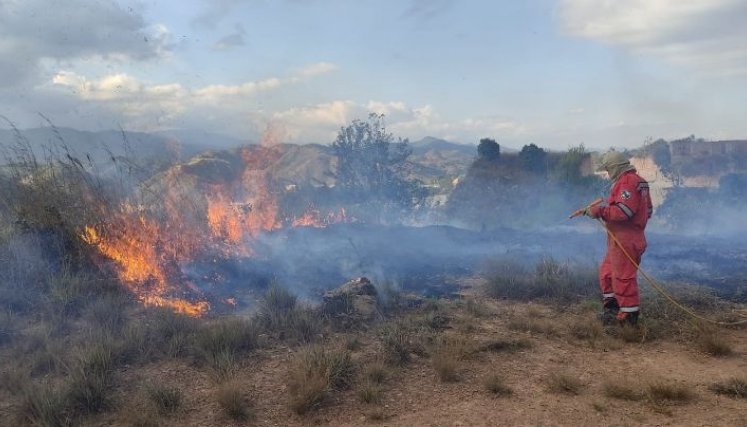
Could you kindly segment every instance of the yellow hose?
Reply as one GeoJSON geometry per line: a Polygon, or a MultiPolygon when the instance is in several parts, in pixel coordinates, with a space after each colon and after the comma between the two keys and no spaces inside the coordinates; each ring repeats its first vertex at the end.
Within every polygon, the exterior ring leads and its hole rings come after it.
{"type": "MultiPolygon", "coordinates": [[[[603,219],[597,218],[598,221],[606,231],[609,236],[622,251],[627,258],[638,270],[655,291],[656,291],[672,304],[687,314],[694,318],[713,324],[721,326],[734,326],[747,323],[747,319],[734,322],[724,322],[711,319],[702,316],[679,302],[660,285],[655,282],[640,266],[625,249],[625,248],[616,237],[609,229],[603,219]]],[[[741,317],[747,317],[739,313],[735,313],[741,317]]]]}

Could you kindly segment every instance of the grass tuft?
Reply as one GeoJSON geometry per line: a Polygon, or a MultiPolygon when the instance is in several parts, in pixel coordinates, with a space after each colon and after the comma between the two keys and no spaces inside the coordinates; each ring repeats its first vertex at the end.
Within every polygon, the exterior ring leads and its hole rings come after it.
{"type": "Polygon", "coordinates": [[[352,382],[355,370],[349,351],[327,350],[320,345],[312,345],[301,350],[296,354],[292,362],[287,381],[288,388],[290,395],[290,406],[297,414],[303,414],[319,406],[330,391],[348,388],[352,382]]]}
{"type": "Polygon", "coordinates": [[[409,340],[409,333],[404,325],[400,323],[386,324],[382,329],[381,338],[385,357],[387,362],[393,365],[400,366],[407,364],[411,359],[409,340]]]}
{"type": "Polygon", "coordinates": [[[747,398],[747,378],[740,378],[734,377],[725,381],[714,383],[708,388],[715,393],[736,398],[747,398]]]}
{"type": "Polygon", "coordinates": [[[573,395],[579,395],[584,385],[577,377],[569,373],[557,372],[550,375],[547,380],[548,389],[552,392],[573,395]]]}
{"type": "Polygon", "coordinates": [[[365,403],[371,403],[376,404],[381,402],[383,392],[381,384],[370,380],[364,380],[360,385],[358,391],[358,396],[361,401],[365,403]]]}
{"type": "Polygon", "coordinates": [[[163,415],[171,415],[177,412],[181,408],[183,401],[183,393],[179,389],[161,385],[150,385],[147,389],[148,396],[150,400],[154,405],[158,412],[163,415]]]}
{"type": "Polygon", "coordinates": [[[485,388],[491,393],[497,396],[508,396],[513,394],[513,390],[507,385],[503,376],[497,373],[492,373],[485,378],[484,384],[485,388]]]}
{"type": "Polygon", "coordinates": [[[696,394],[687,386],[682,384],[666,381],[656,381],[649,384],[647,388],[647,396],[649,400],[656,404],[673,403],[685,403],[694,399],[696,394]]]}
{"type": "Polygon", "coordinates": [[[67,426],[71,424],[71,416],[65,394],[47,384],[30,386],[23,390],[21,403],[19,409],[19,413],[23,420],[32,425],[55,427],[67,426]]]}
{"type": "Polygon", "coordinates": [[[253,415],[248,401],[243,394],[239,385],[233,381],[220,386],[216,393],[216,398],[219,404],[229,418],[239,421],[245,421],[254,417],[253,415]]]}
{"type": "Polygon", "coordinates": [[[616,381],[614,382],[608,382],[604,384],[604,392],[607,397],[621,400],[634,401],[638,401],[642,400],[646,397],[644,392],[642,390],[638,389],[632,384],[625,382],[616,381]]]}

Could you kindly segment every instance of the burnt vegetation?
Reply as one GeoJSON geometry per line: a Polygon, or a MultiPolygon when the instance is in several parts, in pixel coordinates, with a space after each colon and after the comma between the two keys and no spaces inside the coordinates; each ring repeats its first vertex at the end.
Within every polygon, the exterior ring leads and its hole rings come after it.
{"type": "MultiPolygon", "coordinates": [[[[350,293],[324,306],[321,292],[295,293],[306,284],[264,279],[245,283],[253,288],[251,310],[215,311],[196,318],[167,307],[144,306],[81,234],[87,224],[105,224],[138,174],[149,175],[124,158],[113,158],[112,175],[96,174],[88,163],[62,146],[48,158],[38,159],[18,132],[19,145],[2,170],[0,208],[0,357],[0,398],[9,415],[1,414],[0,424],[64,426],[87,424],[161,425],[188,422],[188,414],[210,405],[218,423],[230,420],[245,423],[285,409],[280,422],[319,422],[315,414],[343,405],[360,405],[368,420],[387,419],[400,401],[411,380],[417,389],[440,390],[472,386],[489,396],[522,399],[530,386],[570,398],[583,395],[588,384],[565,372],[517,377],[511,368],[554,346],[588,344],[590,351],[653,345],[661,340],[695,343],[698,351],[715,361],[728,361],[739,352],[731,331],[699,325],[656,295],[645,294],[642,327],[627,344],[619,332],[600,327],[588,300],[598,294],[593,267],[548,257],[518,261],[508,258],[490,261],[478,275],[482,283],[457,293],[441,274],[428,297],[420,293],[429,277],[420,272],[383,278],[369,294],[350,293]]],[[[460,191],[450,201],[455,217],[470,220],[475,187],[485,189],[504,216],[484,228],[504,226],[538,218],[510,216],[503,202],[519,178],[541,186],[572,182],[571,197],[551,206],[563,213],[599,182],[576,173],[589,154],[581,146],[563,154],[549,153],[532,144],[518,154],[502,153],[496,141],[486,140],[460,191]],[[498,188],[480,187],[490,178],[498,188]],[[459,203],[468,208],[457,213],[459,203]]],[[[382,117],[376,116],[343,129],[334,149],[347,163],[340,171],[341,191],[353,196],[353,209],[363,211],[383,201],[387,208],[370,218],[384,222],[396,212],[422,202],[422,188],[402,178],[409,152],[406,144],[385,131],[382,117]]],[[[698,397],[686,385],[664,381],[639,388],[612,383],[604,386],[605,397],[632,402],[646,401],[657,408],[690,403],[698,397]]],[[[736,305],[701,287],[667,284],[677,298],[704,315],[734,321],[736,305]]],[[[744,379],[732,378],[710,385],[711,392],[743,400],[745,394],[744,379]]],[[[460,280],[476,272],[462,270],[460,280]]],[[[353,243],[344,250],[356,252],[353,243]]]]}

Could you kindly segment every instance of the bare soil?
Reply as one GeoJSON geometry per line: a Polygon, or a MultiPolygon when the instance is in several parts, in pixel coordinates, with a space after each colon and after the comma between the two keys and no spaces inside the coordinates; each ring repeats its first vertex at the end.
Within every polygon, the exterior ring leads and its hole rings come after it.
{"type": "MultiPolygon", "coordinates": [[[[359,400],[355,385],[349,390],[332,392],[319,408],[304,415],[296,415],[289,407],[285,379],[294,348],[282,347],[262,350],[242,361],[242,368],[233,376],[252,403],[253,419],[243,422],[228,419],[216,401],[217,382],[208,370],[181,361],[165,362],[118,372],[117,410],[89,419],[91,425],[130,425],[140,423],[138,417],[150,410],[141,390],[144,383],[152,382],[180,388],[184,395],[183,409],[171,417],[156,417],[160,425],[177,426],[247,425],[264,426],[303,426],[318,425],[341,426],[375,425],[388,426],[494,426],[498,425],[535,426],[617,426],[640,425],[663,426],[747,426],[747,400],[717,395],[707,388],[714,382],[747,375],[747,329],[727,330],[725,336],[734,350],[730,357],[715,357],[702,353],[689,342],[665,337],[643,342],[628,343],[610,334],[594,339],[578,339],[568,330],[572,321],[595,321],[590,313],[578,315],[556,312],[549,306],[498,301],[485,302],[492,313],[478,318],[467,314],[463,308],[450,310],[450,322],[443,334],[459,334],[476,343],[494,340],[529,340],[531,347],[515,351],[475,351],[459,363],[458,382],[441,383],[426,355],[413,355],[410,363],[402,367],[390,367],[383,385],[384,392],[381,404],[366,404],[359,400]],[[659,381],[683,385],[694,393],[694,399],[685,403],[619,400],[605,396],[604,385],[620,379],[644,389],[648,383],[659,381]],[[557,372],[572,374],[584,384],[578,395],[559,394],[548,389],[547,378],[557,372]],[[483,381],[493,372],[500,373],[514,393],[507,397],[497,397],[487,391],[483,381]],[[514,325],[517,318],[540,319],[545,330],[522,331],[514,325]]],[[[378,349],[375,332],[359,332],[360,346],[352,355],[360,368],[370,361],[378,349]]],[[[329,343],[341,343],[351,334],[341,333],[330,338],[329,343]]]]}

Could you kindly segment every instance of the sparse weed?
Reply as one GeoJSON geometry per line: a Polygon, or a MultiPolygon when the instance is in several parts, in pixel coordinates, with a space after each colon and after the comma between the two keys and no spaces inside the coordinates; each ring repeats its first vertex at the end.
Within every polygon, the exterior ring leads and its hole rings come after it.
{"type": "Polygon", "coordinates": [[[550,375],[547,379],[548,389],[553,392],[574,395],[579,395],[584,385],[577,377],[569,373],[561,372],[557,372],[550,375]]]}
{"type": "Polygon", "coordinates": [[[509,319],[507,326],[509,329],[517,331],[543,335],[550,337],[554,337],[559,335],[559,331],[555,323],[549,319],[537,317],[519,315],[519,316],[509,319]]]}
{"type": "Polygon", "coordinates": [[[747,378],[742,378],[734,377],[724,381],[715,383],[708,388],[715,393],[736,398],[747,398],[747,378]]]}
{"type": "Polygon", "coordinates": [[[245,396],[244,396],[238,383],[230,382],[222,385],[216,392],[216,398],[219,404],[229,418],[239,421],[245,421],[252,418],[251,408],[248,401],[245,396]]]}
{"type": "Polygon", "coordinates": [[[580,340],[596,341],[604,336],[604,328],[598,320],[590,317],[581,317],[583,318],[578,318],[571,322],[569,326],[570,333],[576,338],[580,340]]]}

